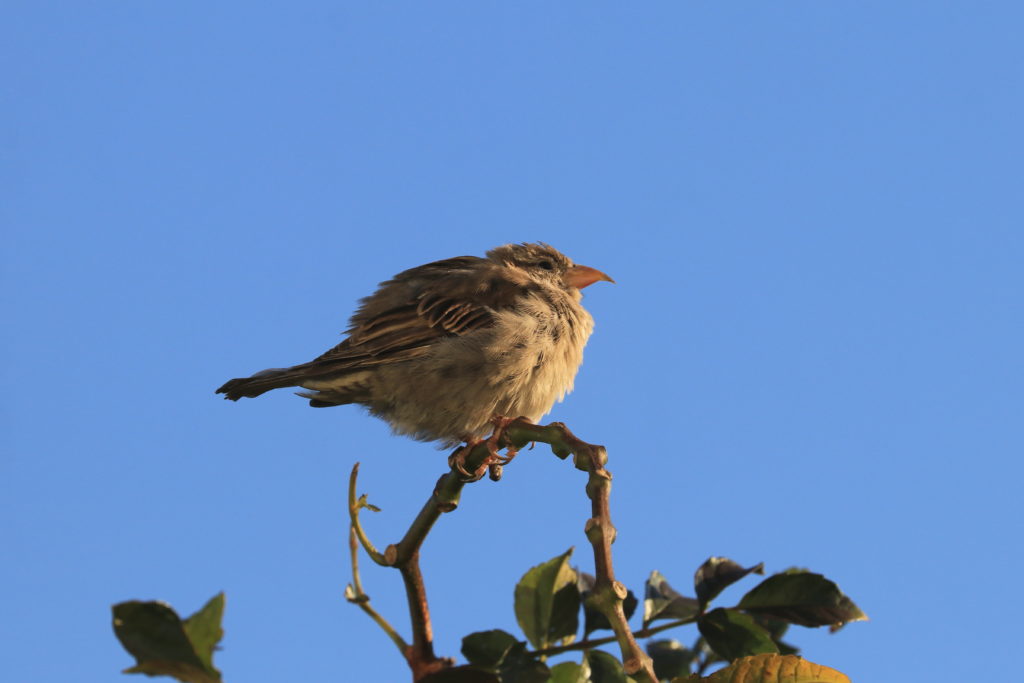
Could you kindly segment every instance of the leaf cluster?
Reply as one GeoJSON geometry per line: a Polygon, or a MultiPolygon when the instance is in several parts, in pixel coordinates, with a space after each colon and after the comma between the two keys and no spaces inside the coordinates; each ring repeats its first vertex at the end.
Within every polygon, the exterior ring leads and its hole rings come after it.
{"type": "MultiPolygon", "coordinates": [[[[674,589],[660,572],[653,571],[645,584],[641,628],[633,633],[639,638],[647,638],[668,629],[695,623],[699,633],[693,645],[688,647],[673,639],[652,639],[645,645],[659,680],[760,681],[782,669],[791,672],[793,681],[841,681],[846,677],[812,678],[828,670],[796,657],[797,648],[781,640],[790,625],[838,628],[848,622],[866,619],[864,614],[833,582],[819,574],[796,568],[768,576],[751,589],[732,607],[711,607],[723,590],[751,574],[764,574],[763,563],[746,568],[727,558],[710,557],[694,574],[694,597],[685,596],[674,589]],[[700,678],[712,665],[732,664],[708,679],[700,678]],[[742,663],[745,678],[729,678],[742,663]]],[[[513,683],[623,683],[634,680],[624,673],[621,662],[613,655],[598,648],[615,640],[591,636],[596,632],[611,629],[606,617],[590,603],[595,578],[571,566],[572,549],[528,570],[515,587],[514,610],[523,638],[499,629],[471,633],[463,639],[462,652],[469,664],[443,671],[430,678],[431,682],[470,681],[513,683]],[[581,653],[577,661],[550,662],[552,657],[575,651],[581,653]],[[582,621],[582,639],[577,639],[582,621]]],[[[631,590],[623,605],[628,619],[632,617],[640,603],[631,590]]]]}
{"type": "MultiPolygon", "coordinates": [[[[781,640],[790,625],[839,629],[843,624],[868,618],[830,579],[803,569],[791,569],[769,576],[745,593],[735,606],[712,608],[711,603],[727,587],[752,574],[764,574],[762,563],[746,568],[726,558],[711,557],[694,572],[694,598],[678,593],[660,572],[653,571],[645,583],[641,627],[634,635],[649,639],[645,647],[659,680],[706,681],[713,683],[775,681],[843,683],[845,675],[796,657],[797,648],[781,640]],[[675,639],[651,639],[660,632],[695,623],[700,634],[689,648],[675,639]],[[707,677],[701,677],[711,666],[728,663],[726,667],[707,677]]],[[[462,640],[462,652],[469,664],[444,670],[426,678],[432,683],[630,683],[617,657],[599,648],[615,640],[591,635],[611,628],[605,616],[591,604],[595,578],[571,566],[571,549],[528,570],[514,588],[514,610],[523,638],[498,629],[470,633],[462,640]],[[578,659],[551,663],[552,657],[578,651],[578,659]]],[[[224,596],[222,592],[184,621],[166,603],[130,601],[113,606],[114,632],[137,664],[124,672],[165,675],[193,683],[218,683],[221,678],[211,659],[221,637],[224,596]]],[[[629,619],[641,604],[631,590],[623,606],[629,619]]]]}

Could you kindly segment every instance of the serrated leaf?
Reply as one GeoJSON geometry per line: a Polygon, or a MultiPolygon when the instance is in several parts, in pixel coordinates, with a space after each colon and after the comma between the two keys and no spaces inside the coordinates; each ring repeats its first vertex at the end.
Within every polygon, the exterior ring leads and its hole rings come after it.
{"type": "Polygon", "coordinates": [[[474,665],[496,668],[499,667],[512,648],[520,641],[511,634],[499,629],[476,632],[463,637],[461,651],[467,661],[474,665]]]}
{"type": "Polygon", "coordinates": [[[727,587],[751,573],[764,574],[764,564],[760,563],[750,568],[745,568],[730,559],[722,557],[709,557],[697,570],[694,577],[695,591],[702,609],[706,608],[708,604],[727,587]]]}
{"type": "Polygon", "coordinates": [[[683,596],[673,589],[658,571],[653,570],[645,585],[644,616],[643,622],[645,627],[652,622],[659,619],[688,619],[696,617],[700,612],[700,605],[696,599],[683,596]]]}
{"type": "Polygon", "coordinates": [[[593,683],[627,683],[627,678],[620,661],[611,654],[601,650],[588,650],[586,656],[587,662],[591,670],[590,679],[593,683]]]}
{"type": "MultiPolygon", "coordinates": [[[[605,629],[611,630],[612,628],[607,618],[604,614],[587,603],[587,599],[592,592],[595,581],[595,576],[583,572],[578,572],[578,579],[577,586],[579,590],[584,610],[584,633],[589,634],[596,630],[605,629]]],[[[627,595],[623,602],[623,609],[627,620],[631,618],[639,604],[634,592],[628,589],[627,595]]]]}
{"type": "Polygon", "coordinates": [[[672,683],[688,683],[699,681],[706,683],[851,683],[847,676],[836,670],[813,663],[793,655],[761,654],[739,659],[728,666],[705,678],[694,676],[683,679],[677,679],[672,683]]]}
{"type": "Polygon", "coordinates": [[[778,649],[768,632],[757,624],[751,616],[732,609],[717,608],[700,617],[698,627],[709,647],[719,656],[727,661],[754,654],[765,653],[777,653],[778,649]]]}
{"type": "Polygon", "coordinates": [[[151,676],[166,675],[188,683],[216,683],[221,680],[220,673],[212,664],[212,653],[223,634],[220,625],[224,602],[223,594],[218,594],[189,619],[190,625],[183,621],[168,604],[157,601],[126,601],[112,606],[114,631],[123,646],[136,660],[136,665],[125,670],[125,673],[144,673],[151,676]]]}
{"type": "Polygon", "coordinates": [[[803,626],[813,627],[829,625],[835,628],[849,622],[866,620],[867,616],[831,581],[819,574],[800,570],[781,573],[767,578],[743,597],[737,607],[748,612],[768,615],[803,626]]]}
{"type": "Polygon", "coordinates": [[[649,641],[646,646],[647,654],[651,657],[655,674],[659,680],[668,679],[689,674],[692,663],[696,656],[695,652],[684,646],[679,641],[672,639],[649,641]]]}
{"type": "Polygon", "coordinates": [[[580,603],[579,592],[576,586],[576,571],[568,564],[573,550],[571,547],[567,552],[532,568],[523,576],[515,588],[515,612],[518,624],[531,644],[539,650],[563,638],[574,636],[578,628],[578,615],[580,603]]]}

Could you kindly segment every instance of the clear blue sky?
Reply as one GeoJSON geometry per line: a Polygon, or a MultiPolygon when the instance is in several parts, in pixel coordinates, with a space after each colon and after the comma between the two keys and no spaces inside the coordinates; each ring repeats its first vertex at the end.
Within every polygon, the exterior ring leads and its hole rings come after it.
{"type": "MultiPolygon", "coordinates": [[[[385,637],[341,595],[348,580],[344,485],[353,462],[363,461],[362,489],[385,510],[367,523],[381,546],[398,538],[444,468],[444,453],[401,438],[354,407],[315,411],[286,391],[233,405],[212,394],[229,377],[307,360],[337,342],[356,300],[402,268],[514,241],[542,240],[617,278],[585,293],[597,325],[573,394],[550,415],[610,449],[619,576],[637,591],[653,568],[685,591],[696,566],[713,553],[778,570],[797,564],[831,576],[872,617],[835,635],[796,628],[791,638],[808,657],[866,682],[996,680],[1016,661],[1023,508],[1024,264],[1024,10],[1018,2],[874,1],[583,3],[177,2],[33,2],[7,1],[0,17],[4,335],[3,457],[0,463],[4,679],[14,682],[117,681],[130,660],[110,633],[109,604],[129,598],[162,598],[187,614],[220,589],[227,591],[226,637],[218,661],[228,681],[406,680],[405,667],[385,637]]],[[[539,449],[518,458],[500,484],[475,484],[430,537],[423,558],[440,654],[457,655],[460,637],[474,629],[513,628],[512,584],[528,567],[576,545],[582,569],[592,567],[582,529],[588,512],[581,474],[539,449]]],[[[366,568],[364,579],[377,607],[407,631],[398,578],[389,570],[366,568]]]]}

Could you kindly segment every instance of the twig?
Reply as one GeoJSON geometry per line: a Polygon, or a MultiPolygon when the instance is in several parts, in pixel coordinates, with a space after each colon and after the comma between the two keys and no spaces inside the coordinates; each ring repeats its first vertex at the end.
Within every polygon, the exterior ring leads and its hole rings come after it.
{"type": "Polygon", "coordinates": [[[388,564],[384,555],[378,552],[363,529],[359,519],[359,511],[364,508],[378,511],[378,509],[368,503],[365,494],[357,499],[356,492],[356,485],[360,463],[356,461],[350,475],[348,494],[348,504],[350,519],[350,526],[353,534],[357,536],[364,549],[373,561],[378,564],[384,566],[388,564]]]}
{"type": "MultiPolygon", "coordinates": [[[[376,550],[360,524],[358,513],[363,507],[372,508],[364,496],[356,497],[356,485],[359,463],[355,463],[349,480],[350,546],[353,557],[353,596],[350,601],[355,602],[381,626],[401,651],[413,673],[413,680],[417,681],[436,671],[451,666],[451,660],[436,657],[433,650],[432,630],[424,586],[418,563],[418,543],[412,554],[399,557],[397,546],[390,545],[383,554],[376,550]],[[357,540],[374,562],[383,566],[395,566],[401,573],[406,590],[413,633],[413,643],[409,644],[397,634],[393,627],[369,606],[367,598],[359,600],[363,596],[356,557],[358,551],[357,540]]],[[[421,533],[419,540],[420,544],[439,514],[428,514],[428,508],[437,507],[429,501],[406,534],[407,539],[414,529],[421,533]],[[424,520],[433,516],[428,522],[424,520]]]]}
{"type": "MultiPolygon", "coordinates": [[[[530,442],[542,442],[550,445],[555,455],[563,459],[572,453],[575,467],[588,473],[587,493],[592,505],[592,517],[587,521],[585,532],[592,545],[595,559],[595,583],[589,601],[606,616],[616,635],[606,642],[618,641],[622,653],[623,667],[627,674],[643,673],[652,683],[657,683],[650,658],[640,649],[625,617],[622,604],[628,592],[624,585],[615,580],[611,552],[616,530],[611,522],[609,503],[611,475],[604,467],[607,457],[605,448],[580,441],[560,422],[544,426],[536,425],[523,418],[501,421],[498,432],[485,442],[476,445],[461,455],[461,470],[475,473],[486,465],[491,467],[492,478],[501,474],[493,469],[492,448],[505,446],[517,451],[530,442]]],[[[387,547],[383,555],[375,550],[358,521],[358,509],[368,506],[364,496],[357,499],[354,491],[358,464],[350,477],[349,501],[353,538],[357,538],[375,562],[400,569],[406,589],[413,634],[413,644],[404,646],[403,653],[413,673],[413,681],[418,681],[432,673],[452,666],[452,660],[436,657],[433,648],[432,628],[425,589],[419,566],[419,551],[428,533],[441,514],[453,511],[457,507],[462,489],[468,482],[455,466],[438,480],[434,490],[400,542],[387,547]]],[[[542,651],[553,654],[554,650],[542,651]]]]}
{"type": "MultiPolygon", "coordinates": [[[[580,640],[566,645],[556,646],[526,652],[527,655],[552,656],[570,651],[587,650],[618,641],[616,635],[601,638],[580,640]]],[[[693,617],[664,623],[656,627],[644,628],[633,632],[635,639],[644,639],[666,630],[695,622],[697,617],[693,617]]]]}
{"type": "Polygon", "coordinates": [[[387,620],[370,605],[370,597],[363,591],[358,566],[358,546],[355,528],[351,527],[349,543],[353,574],[353,583],[346,587],[345,596],[348,601],[357,605],[381,627],[399,650],[404,657],[408,650],[408,645],[387,620]]]}

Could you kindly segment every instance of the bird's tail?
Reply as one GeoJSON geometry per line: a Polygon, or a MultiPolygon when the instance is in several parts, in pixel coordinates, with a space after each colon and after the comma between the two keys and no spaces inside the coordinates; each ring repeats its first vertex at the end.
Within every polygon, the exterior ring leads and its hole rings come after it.
{"type": "Polygon", "coordinates": [[[243,397],[256,397],[268,391],[279,388],[298,386],[307,376],[307,367],[303,365],[286,368],[274,368],[261,371],[247,378],[239,378],[231,379],[215,391],[219,394],[225,394],[225,398],[235,401],[243,397]]]}

